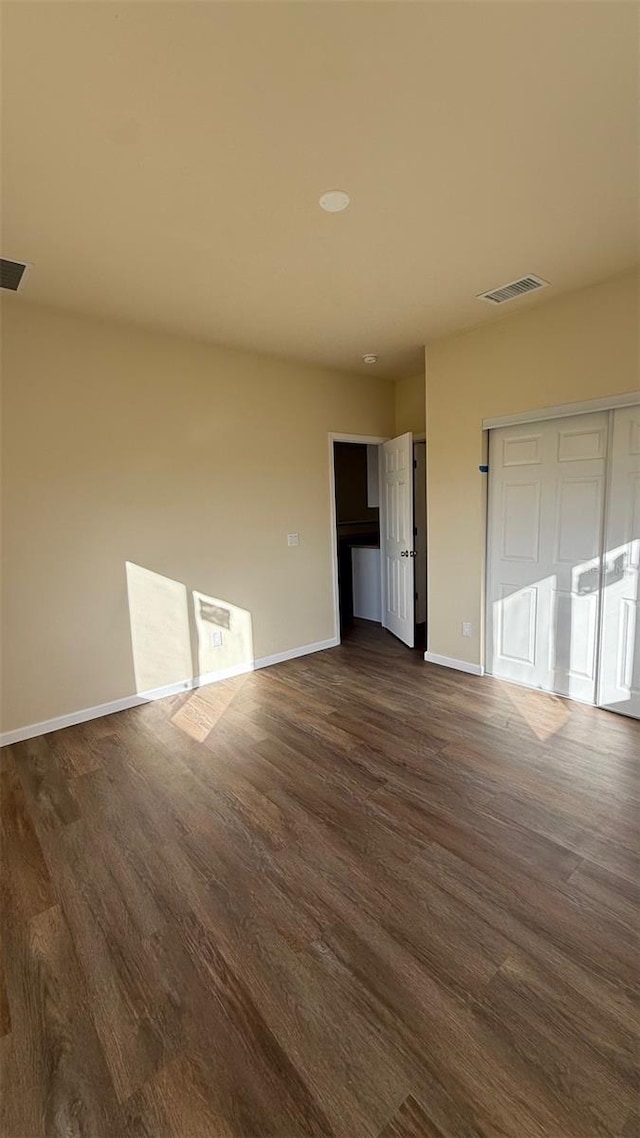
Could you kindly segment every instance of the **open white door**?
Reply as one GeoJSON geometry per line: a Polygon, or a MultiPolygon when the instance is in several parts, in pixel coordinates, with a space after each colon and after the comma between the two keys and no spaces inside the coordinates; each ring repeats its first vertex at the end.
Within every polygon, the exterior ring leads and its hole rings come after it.
{"type": "Polygon", "coordinates": [[[608,500],[604,564],[598,701],[600,705],[640,719],[640,406],[615,410],[613,417],[613,437],[610,455],[610,489],[608,500]]]}
{"type": "Polygon", "coordinates": [[[414,562],[415,554],[413,536],[413,437],[410,432],[381,444],[380,479],[380,519],[382,598],[382,625],[410,647],[414,647],[414,562]]]}

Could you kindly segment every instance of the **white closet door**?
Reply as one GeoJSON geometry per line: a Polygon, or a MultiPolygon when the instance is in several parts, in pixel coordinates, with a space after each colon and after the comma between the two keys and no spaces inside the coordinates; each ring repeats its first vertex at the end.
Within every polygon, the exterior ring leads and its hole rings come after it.
{"type": "Polygon", "coordinates": [[[613,417],[613,435],[610,453],[610,472],[606,527],[598,701],[601,705],[640,719],[640,441],[640,406],[615,410],[613,417]]]}
{"type": "Polygon", "coordinates": [[[487,671],[497,676],[594,703],[595,696],[596,655],[600,560],[608,418],[605,412],[494,430],[490,439],[487,637],[487,671]]]}
{"type": "Polygon", "coordinates": [[[413,559],[415,555],[413,544],[413,438],[410,432],[383,443],[380,448],[380,518],[382,589],[382,625],[410,647],[414,647],[414,580],[413,559]]]}

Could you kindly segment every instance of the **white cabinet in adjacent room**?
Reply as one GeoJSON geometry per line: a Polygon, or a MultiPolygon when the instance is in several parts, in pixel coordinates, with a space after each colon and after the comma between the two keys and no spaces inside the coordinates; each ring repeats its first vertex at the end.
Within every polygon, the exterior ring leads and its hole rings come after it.
{"type": "Polygon", "coordinates": [[[353,546],[352,551],[353,598],[353,616],[381,623],[381,582],[380,551],[379,547],[361,546],[353,546]]]}

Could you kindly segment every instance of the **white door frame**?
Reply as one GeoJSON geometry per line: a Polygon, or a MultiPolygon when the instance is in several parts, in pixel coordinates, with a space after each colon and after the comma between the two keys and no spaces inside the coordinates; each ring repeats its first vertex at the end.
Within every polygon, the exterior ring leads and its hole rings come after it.
{"type": "Polygon", "coordinates": [[[338,574],[337,520],[335,494],[335,474],[334,443],[339,442],[354,443],[364,445],[378,445],[388,441],[389,436],[369,436],[345,433],[328,432],[329,458],[329,488],[330,522],[331,572],[334,617],[334,638],[337,645],[341,643],[338,574]]]}
{"type": "MultiPolygon", "coordinates": [[[[488,455],[488,434],[491,429],[591,413],[598,411],[611,411],[621,407],[640,405],[640,390],[630,392],[544,408],[508,415],[490,417],[482,419],[483,442],[482,451],[483,455],[488,455]]],[[[487,568],[489,552],[488,511],[487,507],[488,493],[488,475],[485,484],[484,553],[483,562],[481,650],[482,668],[486,672],[487,664],[487,647],[486,626],[489,610],[487,593],[488,583],[488,575],[487,568]]],[[[599,694],[599,665],[596,657],[596,702],[599,694]]],[[[600,633],[600,618],[598,624],[598,638],[600,633]]],[[[607,479],[609,463],[607,456],[607,479]]],[[[606,512],[606,497],[603,511],[606,512]]]]}

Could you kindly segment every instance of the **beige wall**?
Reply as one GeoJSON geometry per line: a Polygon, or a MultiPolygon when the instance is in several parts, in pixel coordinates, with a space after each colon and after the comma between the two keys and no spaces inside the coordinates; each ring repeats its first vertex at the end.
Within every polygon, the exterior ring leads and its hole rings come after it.
{"type": "Polygon", "coordinates": [[[482,419],[632,391],[640,387],[638,340],[640,310],[637,275],[627,273],[595,286],[541,304],[524,313],[505,317],[498,322],[431,343],[426,350],[428,435],[429,651],[476,664],[482,663],[481,627],[485,526],[485,477],[477,471],[483,460],[482,419]],[[461,636],[461,621],[472,621],[474,636],[470,639],[461,636]]]}
{"type": "Polygon", "coordinates": [[[24,304],[18,296],[6,298],[3,323],[4,451],[4,699],[3,730],[10,730],[200,674],[331,638],[335,634],[331,588],[328,431],[393,434],[394,390],[392,382],[343,374],[223,349],[24,304]],[[287,548],[287,532],[300,532],[300,547],[287,548]],[[215,631],[222,632],[222,646],[212,645],[215,631]]]}
{"type": "Polygon", "coordinates": [[[421,374],[396,381],[395,388],[395,431],[397,435],[410,431],[417,435],[425,435],[425,375],[421,374]]]}

